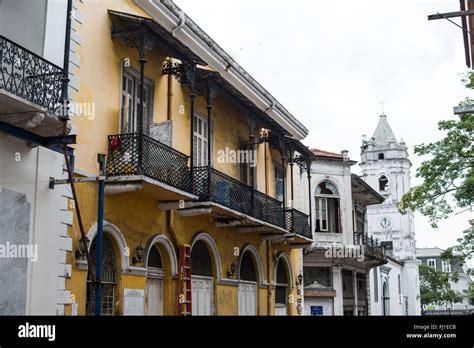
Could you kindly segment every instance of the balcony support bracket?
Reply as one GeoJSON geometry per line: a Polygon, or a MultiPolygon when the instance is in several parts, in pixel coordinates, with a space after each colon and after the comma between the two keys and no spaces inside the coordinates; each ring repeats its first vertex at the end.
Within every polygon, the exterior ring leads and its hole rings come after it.
{"type": "Polygon", "coordinates": [[[211,214],[212,212],[212,208],[192,208],[190,209],[180,209],[178,212],[181,217],[189,217],[202,215],[211,214]]]}

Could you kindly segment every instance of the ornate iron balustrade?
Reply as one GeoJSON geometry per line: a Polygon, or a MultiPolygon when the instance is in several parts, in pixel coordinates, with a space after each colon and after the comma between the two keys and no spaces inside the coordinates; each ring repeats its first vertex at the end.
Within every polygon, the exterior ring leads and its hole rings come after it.
{"type": "Polygon", "coordinates": [[[287,230],[291,232],[291,233],[295,233],[304,237],[312,239],[312,234],[310,229],[309,220],[309,216],[303,213],[296,209],[289,209],[289,207],[286,211],[286,222],[287,230]]]}
{"type": "Polygon", "coordinates": [[[258,191],[253,190],[254,198],[254,205],[253,216],[262,220],[273,224],[280,227],[285,228],[285,222],[284,211],[282,207],[282,202],[258,191]]]}
{"type": "Polygon", "coordinates": [[[199,199],[204,201],[208,200],[222,205],[274,225],[285,228],[285,221],[281,202],[260,192],[245,184],[213,168],[203,167],[195,167],[193,170],[194,176],[193,181],[195,194],[199,196],[199,199]]]}
{"type": "Polygon", "coordinates": [[[353,236],[354,236],[354,245],[360,245],[364,246],[364,250],[365,254],[372,256],[379,259],[384,258],[384,250],[378,240],[373,238],[373,236],[369,237],[367,233],[354,232],[353,236]]]}
{"type": "Polygon", "coordinates": [[[42,107],[52,114],[61,115],[62,107],[62,99],[63,83],[67,83],[63,80],[63,70],[59,67],[44,59],[38,55],[0,35],[0,88],[19,97],[25,99],[42,107]]]}
{"type": "Polygon", "coordinates": [[[108,147],[107,176],[121,176],[144,175],[151,178],[187,192],[191,192],[191,180],[188,165],[188,156],[146,135],[140,135],[137,133],[131,133],[127,134],[113,135],[108,137],[108,147]]]}

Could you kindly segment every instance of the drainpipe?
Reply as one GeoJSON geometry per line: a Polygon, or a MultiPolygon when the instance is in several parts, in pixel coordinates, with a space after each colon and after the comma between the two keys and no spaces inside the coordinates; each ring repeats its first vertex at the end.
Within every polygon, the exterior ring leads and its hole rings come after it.
{"type": "MultiPolygon", "coordinates": [[[[97,227],[97,240],[96,271],[95,294],[95,316],[101,316],[102,298],[101,278],[102,274],[102,263],[103,241],[103,230],[104,208],[104,195],[105,179],[99,179],[98,184],[98,204],[97,227]]],[[[100,177],[105,175],[105,154],[98,154],[98,160],[100,168],[100,177]]]]}
{"type": "MultiPolygon", "coordinates": [[[[178,246],[179,246],[176,234],[174,222],[174,210],[170,210],[166,212],[167,222],[168,231],[170,235],[175,248],[178,252],[178,246]]],[[[167,119],[169,122],[172,118],[172,99],[173,95],[172,74],[168,74],[167,77],[167,119]]],[[[171,67],[172,61],[171,56],[167,58],[167,60],[171,67]]]]}
{"type": "Polygon", "coordinates": [[[139,171],[143,170],[143,165],[142,161],[143,155],[142,151],[143,149],[143,137],[144,129],[143,131],[144,117],[144,97],[145,93],[144,78],[144,72],[146,60],[145,57],[145,30],[142,23],[140,35],[139,59],[140,67],[140,81],[139,86],[140,92],[139,94],[140,98],[140,102],[138,116],[137,124],[138,140],[138,155],[139,171]]]}
{"type": "Polygon", "coordinates": [[[174,221],[174,210],[170,210],[168,211],[167,212],[167,225],[169,233],[176,249],[178,252],[178,246],[179,246],[175,228],[174,221]]]}
{"type": "Polygon", "coordinates": [[[269,239],[266,241],[267,257],[267,274],[268,280],[267,299],[267,315],[271,317],[271,307],[272,299],[271,280],[270,266],[271,262],[270,243],[269,239]]]}
{"type": "Polygon", "coordinates": [[[139,95],[140,97],[140,101],[137,126],[137,130],[139,134],[140,138],[143,133],[144,113],[144,88],[145,90],[144,81],[144,70],[146,61],[145,56],[145,31],[142,25],[140,36],[139,58],[140,68],[140,78],[139,87],[140,91],[139,95]]]}
{"type": "Polygon", "coordinates": [[[267,194],[268,196],[269,192],[268,174],[267,172],[268,170],[267,165],[268,167],[267,149],[268,142],[266,140],[264,143],[264,160],[265,178],[265,194],[267,194]]]}
{"type": "MultiPolygon", "coordinates": [[[[66,29],[65,38],[64,52],[63,69],[63,79],[67,82],[69,82],[69,68],[70,48],[71,28],[72,4],[72,0],[68,0],[67,7],[66,29]]],[[[68,83],[63,83],[62,89],[63,97],[65,103],[63,106],[65,111],[67,109],[68,93],[68,83]]]]}
{"type": "Polygon", "coordinates": [[[294,177],[293,168],[294,164],[293,157],[293,150],[291,150],[290,155],[290,159],[289,163],[290,167],[290,193],[291,197],[290,208],[293,209],[294,207],[294,177]]]}
{"type": "MultiPolygon", "coordinates": [[[[168,88],[167,95],[167,119],[168,121],[171,120],[172,116],[172,99],[173,95],[172,86],[172,74],[168,74],[167,77],[167,90],[168,88]]],[[[169,56],[167,60],[171,67],[172,62],[170,57],[169,56]]]]}
{"type": "Polygon", "coordinates": [[[282,176],[283,196],[282,202],[283,212],[283,221],[285,224],[286,218],[286,211],[287,205],[286,207],[287,202],[286,197],[287,191],[286,184],[287,186],[286,173],[287,173],[286,168],[287,165],[286,160],[286,147],[283,139],[283,143],[281,144],[281,148],[282,176]]]}
{"type": "Polygon", "coordinates": [[[178,31],[183,27],[185,26],[186,22],[186,17],[184,13],[185,12],[180,12],[179,16],[180,22],[176,27],[172,29],[171,33],[175,38],[177,31],[178,31]]]}
{"type": "Polygon", "coordinates": [[[265,114],[269,114],[273,109],[274,111],[275,105],[275,100],[273,100],[272,99],[271,104],[264,112],[265,114]]]}
{"type": "Polygon", "coordinates": [[[196,95],[195,86],[195,67],[194,63],[190,63],[186,68],[192,69],[189,71],[190,79],[189,93],[190,101],[190,168],[191,186],[194,191],[194,146],[193,142],[194,134],[194,119],[195,99],[196,95]]]}
{"type": "MultiPolygon", "coordinates": [[[[69,118],[68,109],[68,93],[69,71],[70,50],[71,30],[72,0],[68,0],[67,5],[66,27],[64,51],[62,91],[63,105],[63,113],[62,117],[63,125],[63,135],[67,135],[68,131],[67,127],[69,118]]],[[[82,248],[85,252],[85,256],[88,264],[88,275],[93,283],[95,279],[92,269],[92,265],[89,254],[88,245],[84,228],[78,199],[73,178],[73,171],[71,162],[73,162],[69,156],[67,145],[63,145],[63,151],[68,177],[68,181],[70,185],[80,231],[82,243],[82,248]]]]}
{"type": "MultiPolygon", "coordinates": [[[[293,157],[293,149],[290,149],[290,156],[289,160],[290,170],[290,202],[289,206],[290,224],[291,228],[290,232],[295,234],[294,219],[294,210],[293,212],[294,204],[294,177],[293,170],[294,166],[293,157]]],[[[285,216],[284,216],[287,229],[288,231],[288,224],[286,219],[287,215],[286,210],[285,208],[285,216]]]]}
{"type": "Polygon", "coordinates": [[[212,158],[211,149],[212,142],[211,133],[212,109],[212,82],[210,77],[207,77],[206,84],[206,97],[207,119],[207,131],[208,139],[207,150],[208,154],[207,163],[207,174],[208,178],[207,187],[207,196],[210,200],[211,190],[211,167],[212,161],[211,163],[212,158]]]}

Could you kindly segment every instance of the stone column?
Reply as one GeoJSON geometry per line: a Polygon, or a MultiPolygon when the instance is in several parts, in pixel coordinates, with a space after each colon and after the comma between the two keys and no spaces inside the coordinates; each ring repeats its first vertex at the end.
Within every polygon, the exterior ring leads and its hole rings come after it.
{"type": "Polygon", "coordinates": [[[353,271],[353,278],[354,304],[354,315],[357,316],[358,314],[358,296],[357,275],[357,271],[353,271]]]}
{"type": "Polygon", "coordinates": [[[342,267],[340,266],[335,266],[332,268],[333,280],[333,289],[335,290],[336,294],[334,298],[334,315],[343,315],[343,296],[342,273],[342,267]]]}

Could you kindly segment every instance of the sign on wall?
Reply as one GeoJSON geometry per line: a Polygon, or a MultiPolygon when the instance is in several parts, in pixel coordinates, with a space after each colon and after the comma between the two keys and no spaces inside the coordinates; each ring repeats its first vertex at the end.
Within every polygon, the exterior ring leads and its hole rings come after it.
{"type": "Polygon", "coordinates": [[[124,289],[124,300],[123,315],[137,315],[144,316],[144,290],[140,289],[124,289]]]}
{"type": "Polygon", "coordinates": [[[311,311],[311,316],[323,316],[323,306],[312,306],[310,307],[311,311]]]}

